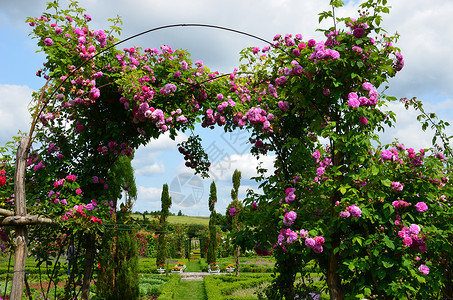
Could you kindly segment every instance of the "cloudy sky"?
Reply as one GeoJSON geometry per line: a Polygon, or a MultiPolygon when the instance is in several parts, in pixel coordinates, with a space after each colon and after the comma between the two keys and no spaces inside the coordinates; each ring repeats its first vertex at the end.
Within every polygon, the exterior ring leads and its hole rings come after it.
{"type": "MultiPolygon", "coordinates": [[[[226,1],[212,0],[168,0],[164,1],[148,0],[80,0],[80,4],[93,18],[91,29],[102,29],[108,26],[107,19],[121,15],[123,22],[123,38],[151,28],[170,24],[191,23],[218,25],[242,31],[270,40],[276,34],[301,33],[305,40],[323,38],[314,30],[320,27],[318,23],[318,13],[328,9],[329,0],[230,0],[226,1]]],[[[184,167],[182,156],[176,152],[176,144],[187,136],[181,135],[176,143],[164,137],[138,150],[133,164],[139,191],[139,195],[134,210],[143,211],[159,210],[161,188],[164,183],[169,184],[173,199],[172,211],[192,215],[207,216],[209,212],[207,202],[210,182],[214,179],[217,185],[218,197],[217,211],[223,212],[230,201],[231,175],[235,169],[242,170],[243,178],[240,197],[244,197],[246,189],[256,187],[250,177],[254,176],[257,163],[248,153],[247,132],[236,132],[226,135],[220,130],[211,131],[197,130],[213,162],[212,179],[203,180],[184,167]]],[[[392,8],[390,14],[385,16],[382,24],[390,34],[397,32],[402,36],[397,44],[404,56],[405,68],[390,83],[388,94],[398,97],[416,97],[424,102],[426,111],[434,112],[443,120],[453,121],[453,55],[453,28],[448,25],[453,14],[453,0],[388,0],[392,8]]],[[[27,0],[0,0],[0,125],[0,147],[20,130],[29,131],[29,115],[27,109],[31,93],[44,85],[43,79],[35,77],[36,71],[43,65],[43,56],[34,52],[38,49],[28,35],[31,29],[25,22],[26,16],[38,17],[45,8],[45,1],[27,0]]],[[[229,32],[203,28],[180,27],[155,32],[130,42],[124,46],[158,47],[163,44],[169,44],[173,49],[182,48],[190,52],[194,61],[200,59],[213,70],[229,73],[239,64],[239,50],[251,46],[263,47],[263,42],[229,32]]],[[[421,131],[416,112],[404,110],[400,104],[396,103],[389,107],[397,113],[398,120],[397,127],[386,131],[382,138],[385,143],[397,139],[412,148],[429,147],[432,133],[421,131]]],[[[337,16],[357,16],[357,1],[350,0],[346,6],[336,12],[337,16]]],[[[272,157],[263,159],[264,166],[272,166],[272,157]]],[[[324,21],[321,27],[330,27],[329,21],[324,21]]],[[[68,0],[60,0],[61,6],[67,5],[68,0]]]]}

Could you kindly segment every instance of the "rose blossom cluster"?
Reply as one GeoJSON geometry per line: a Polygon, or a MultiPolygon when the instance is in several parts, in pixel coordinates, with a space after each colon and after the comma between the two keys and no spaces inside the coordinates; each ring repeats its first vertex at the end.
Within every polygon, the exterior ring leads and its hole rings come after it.
{"type": "Polygon", "coordinates": [[[410,246],[411,249],[417,250],[421,252],[425,252],[427,251],[427,247],[425,243],[425,241],[427,237],[425,235],[421,237],[418,235],[420,235],[420,231],[421,229],[419,225],[415,224],[412,224],[408,227],[403,227],[399,232],[398,230],[398,235],[401,239],[402,237],[402,242],[404,246],[410,246]]]}
{"type": "Polygon", "coordinates": [[[340,58],[340,55],[338,51],[328,48],[326,50],[325,44],[323,41],[319,41],[314,47],[314,52],[311,54],[310,59],[314,61],[316,63],[317,61],[324,60],[336,60],[340,58]]]}
{"type": "Polygon", "coordinates": [[[6,185],[6,171],[2,169],[1,171],[0,169],[0,187],[6,185]]]}
{"type": "Polygon", "coordinates": [[[387,150],[388,149],[381,151],[381,157],[382,161],[389,161],[396,162],[400,162],[399,156],[398,155],[398,151],[395,149],[391,149],[387,150]]]}
{"type": "Polygon", "coordinates": [[[328,168],[331,164],[331,160],[329,157],[325,157],[322,161],[320,158],[321,158],[320,150],[316,150],[312,155],[312,157],[316,160],[316,164],[320,164],[319,165],[316,170],[316,175],[318,175],[314,178],[314,182],[318,182],[322,179],[324,179],[323,175],[325,172],[326,168],[328,168]]]}
{"type": "Polygon", "coordinates": [[[354,204],[355,205],[348,206],[345,211],[341,211],[338,215],[342,218],[347,218],[352,216],[352,217],[356,218],[360,218],[361,216],[362,211],[361,210],[358,206],[354,204]]]}
{"type": "Polygon", "coordinates": [[[289,226],[291,226],[293,224],[297,217],[297,213],[293,211],[292,211],[285,213],[283,220],[284,225],[289,226]]]}
{"type": "Polygon", "coordinates": [[[396,209],[404,208],[409,206],[413,204],[407,202],[403,200],[396,200],[392,202],[392,206],[396,209]]]}
{"type": "Polygon", "coordinates": [[[288,252],[285,245],[290,245],[297,241],[299,238],[304,240],[305,246],[312,249],[315,253],[319,253],[323,252],[323,244],[325,243],[325,239],[321,236],[317,236],[313,238],[308,237],[308,231],[304,229],[299,231],[294,231],[288,228],[286,229],[281,229],[279,234],[277,238],[277,244],[274,245],[273,248],[277,248],[277,245],[281,246],[284,252],[288,252]]]}
{"type": "Polygon", "coordinates": [[[392,191],[393,190],[397,192],[401,192],[403,190],[404,186],[404,184],[402,183],[393,181],[391,184],[392,191]]]}
{"type": "Polygon", "coordinates": [[[363,106],[368,107],[377,105],[378,101],[378,93],[376,89],[374,89],[371,83],[366,82],[362,84],[363,89],[368,92],[368,98],[364,96],[359,97],[357,93],[355,92],[350,92],[348,95],[348,99],[347,103],[349,107],[353,108],[357,108],[361,106],[363,106]]]}
{"type": "Polygon", "coordinates": [[[236,208],[232,207],[231,207],[229,211],[230,216],[233,217],[238,213],[238,210],[236,208]]]}
{"type": "Polygon", "coordinates": [[[420,273],[422,273],[424,275],[428,275],[430,271],[429,267],[423,264],[421,264],[418,269],[420,273]]]}
{"type": "Polygon", "coordinates": [[[113,154],[117,155],[121,153],[122,154],[128,156],[132,155],[133,149],[125,143],[121,143],[118,148],[118,144],[114,141],[109,141],[111,142],[108,142],[107,146],[99,146],[97,149],[98,152],[103,155],[107,155],[109,151],[113,152],[113,154]]]}
{"type": "Polygon", "coordinates": [[[346,26],[352,29],[352,35],[357,38],[361,38],[365,36],[366,36],[366,31],[369,27],[368,24],[364,23],[361,22],[355,19],[351,18],[351,20],[346,26]]]}
{"type": "MultiPolygon", "coordinates": [[[[285,190],[286,198],[285,196],[284,200],[287,204],[291,204],[296,198],[295,191],[297,190],[294,188],[288,188],[285,190]]],[[[281,200],[280,203],[281,204],[283,204],[281,200]]]]}
{"type": "Polygon", "coordinates": [[[428,205],[427,207],[426,203],[422,202],[419,202],[415,204],[415,207],[418,212],[425,213],[428,209],[428,205]]]}
{"type": "Polygon", "coordinates": [[[308,233],[307,231],[302,229],[300,232],[300,234],[301,238],[305,238],[305,242],[304,242],[306,246],[312,249],[315,253],[319,253],[323,252],[323,246],[322,246],[325,242],[325,241],[324,237],[320,236],[317,236],[313,238],[308,237],[308,233]]]}
{"type": "Polygon", "coordinates": [[[96,199],[92,199],[90,203],[86,204],[76,205],[72,209],[68,211],[63,215],[62,220],[67,221],[69,218],[82,217],[90,219],[93,223],[97,223],[101,225],[102,224],[102,220],[94,216],[87,216],[86,213],[88,212],[95,211],[99,211],[98,205],[96,201],[96,199]]]}

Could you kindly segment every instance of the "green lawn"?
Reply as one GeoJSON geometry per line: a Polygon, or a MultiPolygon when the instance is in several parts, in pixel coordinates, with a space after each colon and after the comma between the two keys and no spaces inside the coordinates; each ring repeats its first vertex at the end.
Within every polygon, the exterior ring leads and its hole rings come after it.
{"type": "MultiPolygon", "coordinates": [[[[208,226],[209,224],[209,217],[188,216],[169,216],[166,220],[171,224],[180,224],[201,225],[208,226]]],[[[136,214],[132,214],[133,219],[141,219],[142,221],[142,215],[136,214]]],[[[149,215],[146,216],[147,219],[156,220],[153,216],[149,215]]]]}
{"type": "Polygon", "coordinates": [[[181,281],[177,287],[176,291],[174,295],[174,299],[200,300],[206,300],[207,298],[203,281],[181,281]]]}

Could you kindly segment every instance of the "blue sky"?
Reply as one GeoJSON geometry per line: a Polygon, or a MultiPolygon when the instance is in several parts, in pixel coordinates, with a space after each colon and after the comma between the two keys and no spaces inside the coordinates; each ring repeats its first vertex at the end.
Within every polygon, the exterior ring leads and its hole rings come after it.
{"type": "MultiPolygon", "coordinates": [[[[124,23],[121,38],[158,26],[179,23],[200,23],[224,26],[247,32],[269,40],[276,34],[300,33],[306,38],[322,39],[319,33],[314,30],[318,27],[318,13],[328,8],[329,0],[266,0],[250,1],[238,0],[220,1],[198,0],[189,1],[179,0],[156,1],[130,0],[80,0],[80,4],[93,17],[92,28],[106,28],[108,19],[120,14],[124,23]]],[[[133,162],[139,194],[134,210],[143,211],[159,210],[161,188],[164,183],[169,184],[173,199],[172,213],[181,210],[184,214],[205,216],[209,214],[207,202],[210,182],[215,179],[218,192],[217,211],[224,212],[230,200],[231,176],[235,168],[242,170],[243,178],[240,197],[244,197],[247,188],[257,188],[251,179],[257,163],[248,152],[246,132],[224,134],[220,128],[213,131],[197,129],[209,154],[214,157],[212,179],[202,180],[185,167],[182,157],[176,150],[176,144],[166,136],[139,149],[133,162]]],[[[405,61],[405,68],[390,83],[390,88],[386,93],[400,97],[415,97],[424,101],[427,111],[434,112],[441,118],[453,122],[453,61],[451,53],[453,49],[453,28],[448,25],[453,14],[453,0],[390,0],[391,14],[384,17],[383,25],[389,33],[398,32],[401,36],[397,46],[401,48],[405,61]]],[[[29,120],[27,108],[32,91],[39,89],[45,82],[34,74],[42,66],[43,56],[34,52],[38,49],[28,35],[30,29],[24,19],[29,16],[38,17],[45,8],[45,1],[28,0],[0,1],[0,120],[2,127],[0,134],[1,146],[20,130],[29,131],[29,120]]],[[[239,50],[251,46],[263,47],[261,42],[231,33],[202,28],[177,28],[153,33],[130,42],[126,46],[158,47],[164,43],[175,48],[187,49],[192,55],[193,60],[202,59],[211,69],[229,73],[239,63],[239,50]]],[[[397,127],[386,131],[382,136],[382,141],[388,143],[397,138],[408,146],[416,149],[429,146],[432,134],[421,132],[420,125],[416,120],[416,112],[404,110],[400,104],[395,103],[390,106],[398,115],[397,127]]],[[[350,1],[346,7],[337,11],[337,16],[356,16],[356,1],[350,1]]],[[[271,168],[273,157],[264,158],[263,164],[271,168]]],[[[177,140],[182,141],[186,137],[183,133],[177,140]]],[[[61,4],[66,5],[67,1],[61,0],[61,4]]],[[[324,27],[331,25],[323,22],[324,27]]]]}

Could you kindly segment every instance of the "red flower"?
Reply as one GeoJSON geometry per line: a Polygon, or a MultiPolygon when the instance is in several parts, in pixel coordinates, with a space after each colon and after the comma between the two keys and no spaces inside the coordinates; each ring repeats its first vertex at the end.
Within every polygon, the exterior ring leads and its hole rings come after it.
{"type": "Polygon", "coordinates": [[[4,186],[6,183],[6,177],[0,176],[0,186],[4,186]]]}

